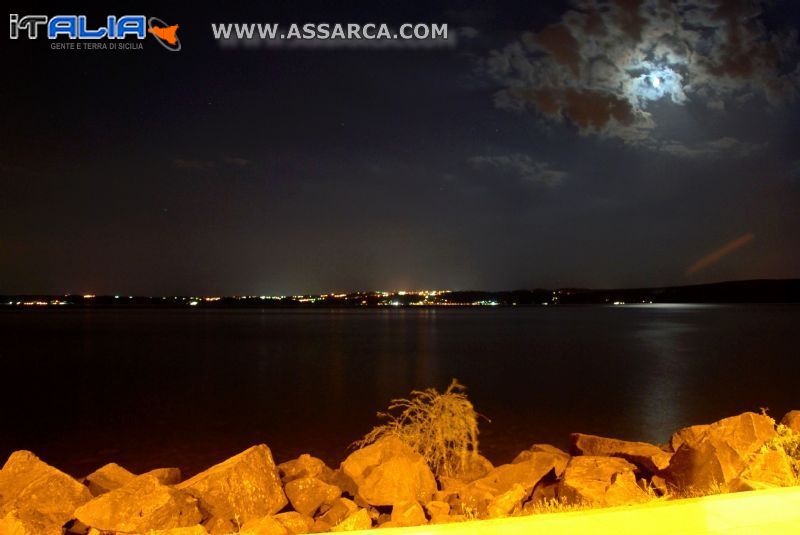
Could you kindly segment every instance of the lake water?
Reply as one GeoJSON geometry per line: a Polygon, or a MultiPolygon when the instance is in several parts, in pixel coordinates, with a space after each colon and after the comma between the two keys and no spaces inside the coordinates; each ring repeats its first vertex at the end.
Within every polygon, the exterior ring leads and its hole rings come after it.
{"type": "Polygon", "coordinates": [[[190,474],[258,442],[270,445],[278,462],[308,451],[335,465],[347,454],[347,446],[376,424],[375,412],[414,388],[445,387],[454,376],[464,384],[477,410],[492,420],[481,422],[481,450],[496,463],[509,462],[517,452],[538,441],[567,446],[569,433],[577,431],[663,443],[674,429],[767,406],[775,417],[800,404],[800,305],[645,305],[530,308],[345,310],[169,310],[147,309],[0,311],[0,458],[17,449],[31,449],[50,463],[78,476],[112,460],[134,470],[177,465],[190,474]]]}

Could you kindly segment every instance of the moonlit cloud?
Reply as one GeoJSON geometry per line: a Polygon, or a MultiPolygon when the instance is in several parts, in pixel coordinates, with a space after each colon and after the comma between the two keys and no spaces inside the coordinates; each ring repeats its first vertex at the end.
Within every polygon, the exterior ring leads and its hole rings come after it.
{"type": "Polygon", "coordinates": [[[732,157],[746,157],[766,147],[766,142],[761,144],[744,142],[731,137],[725,137],[693,144],[688,144],[675,140],[663,141],[658,144],[651,147],[656,150],[678,157],[685,158],[690,158],[707,157],[711,158],[732,157]]]}
{"type": "MultiPolygon", "coordinates": [[[[622,139],[629,143],[657,149],[677,142],[664,138],[652,109],[657,101],[681,108],[690,102],[704,103],[708,110],[733,110],[749,102],[760,101],[769,107],[776,107],[797,97],[800,78],[796,30],[784,32],[768,31],[763,20],[763,2],[727,2],[720,0],[681,0],[670,2],[657,0],[605,1],[586,0],[578,2],[556,22],[536,32],[525,33],[504,48],[491,52],[484,64],[486,72],[503,86],[495,97],[495,105],[504,109],[533,112],[542,120],[574,126],[582,134],[622,139]]],[[[711,152],[708,147],[690,147],[690,151],[711,152]]]]}

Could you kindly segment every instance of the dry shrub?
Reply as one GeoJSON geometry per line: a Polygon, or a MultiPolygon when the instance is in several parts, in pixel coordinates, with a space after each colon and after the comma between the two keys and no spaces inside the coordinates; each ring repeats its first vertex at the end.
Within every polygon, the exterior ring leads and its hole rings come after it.
{"type": "Polygon", "coordinates": [[[387,423],[375,427],[362,439],[353,445],[363,447],[387,436],[394,436],[422,455],[436,476],[456,477],[468,467],[471,459],[478,451],[478,414],[464,392],[465,388],[454,378],[448,388],[440,394],[434,387],[421,391],[412,391],[409,399],[393,399],[386,412],[379,412],[377,417],[386,419],[387,423]]]}
{"type": "Polygon", "coordinates": [[[761,451],[774,450],[781,451],[786,454],[792,467],[795,476],[800,483],[800,433],[796,433],[786,425],[778,424],[776,428],[777,435],[768,441],[762,446],[761,451]]]}
{"type": "Polygon", "coordinates": [[[562,497],[560,498],[551,498],[529,503],[524,510],[524,514],[543,514],[567,512],[571,512],[592,509],[593,507],[588,505],[577,503],[570,503],[562,497]]]}

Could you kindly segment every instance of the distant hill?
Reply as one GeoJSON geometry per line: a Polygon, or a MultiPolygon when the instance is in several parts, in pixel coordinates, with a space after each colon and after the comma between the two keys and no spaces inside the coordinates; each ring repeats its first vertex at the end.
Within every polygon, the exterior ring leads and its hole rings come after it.
{"type": "Polygon", "coordinates": [[[426,306],[538,306],[593,304],[672,303],[800,303],[800,279],[765,280],[734,281],[686,286],[622,289],[591,289],[569,288],[504,291],[432,291],[358,292],[354,293],[293,296],[187,296],[19,295],[0,296],[0,307],[160,307],[239,308],[335,307],[426,306]]]}
{"type": "Polygon", "coordinates": [[[617,289],[606,290],[590,289],[561,290],[561,303],[599,303],[619,301],[630,302],[687,303],[759,303],[800,302],[800,279],[762,279],[758,280],[732,281],[707,284],[653,288],[617,289]]]}

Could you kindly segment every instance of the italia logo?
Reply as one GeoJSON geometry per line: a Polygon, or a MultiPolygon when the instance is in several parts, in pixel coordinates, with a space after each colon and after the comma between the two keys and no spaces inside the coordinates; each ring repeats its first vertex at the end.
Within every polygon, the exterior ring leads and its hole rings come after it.
{"type": "Polygon", "coordinates": [[[178,24],[170,25],[156,17],[147,17],[143,15],[124,15],[120,16],[110,15],[106,17],[104,24],[90,25],[85,15],[26,15],[10,14],[9,35],[10,39],[18,39],[22,36],[32,40],[40,38],[40,33],[48,39],[52,40],[63,38],[70,40],[122,40],[130,38],[144,41],[150,33],[164,49],[171,51],[181,51],[181,42],[177,35],[178,24]]]}

